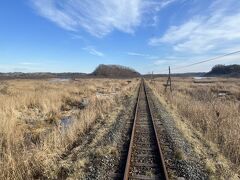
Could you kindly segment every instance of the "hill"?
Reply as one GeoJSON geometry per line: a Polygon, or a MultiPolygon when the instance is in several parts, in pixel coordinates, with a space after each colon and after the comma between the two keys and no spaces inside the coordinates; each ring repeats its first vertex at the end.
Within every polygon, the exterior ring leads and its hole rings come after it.
{"type": "Polygon", "coordinates": [[[96,68],[92,74],[92,75],[100,77],[105,77],[122,78],[126,78],[137,77],[141,75],[141,74],[136,71],[135,70],[128,67],[117,65],[105,65],[101,64],[96,68]]]}
{"type": "Polygon", "coordinates": [[[213,67],[211,71],[205,74],[205,76],[220,76],[235,77],[240,77],[240,65],[235,64],[233,65],[226,65],[228,66],[222,65],[217,65],[213,67]]]}

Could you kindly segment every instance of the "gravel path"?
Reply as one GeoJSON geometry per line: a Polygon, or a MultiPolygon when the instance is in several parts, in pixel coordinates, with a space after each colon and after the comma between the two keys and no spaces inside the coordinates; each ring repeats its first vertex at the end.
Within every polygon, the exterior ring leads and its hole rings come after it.
{"type": "Polygon", "coordinates": [[[136,95],[124,103],[125,107],[119,114],[116,121],[110,129],[108,133],[104,136],[103,140],[98,142],[97,146],[105,147],[114,148],[113,152],[107,153],[102,156],[98,156],[92,159],[91,162],[90,170],[86,175],[86,179],[96,179],[100,180],[113,179],[122,179],[117,175],[121,174],[124,169],[127,156],[126,150],[128,149],[128,145],[130,141],[132,123],[134,118],[134,112],[136,100],[137,96],[136,95]]]}

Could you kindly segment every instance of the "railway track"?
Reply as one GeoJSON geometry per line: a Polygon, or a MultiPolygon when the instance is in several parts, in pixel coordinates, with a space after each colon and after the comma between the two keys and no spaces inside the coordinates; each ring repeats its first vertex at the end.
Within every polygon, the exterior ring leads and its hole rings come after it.
{"type": "Polygon", "coordinates": [[[141,179],[145,180],[156,179],[167,180],[168,178],[163,156],[161,151],[160,144],[158,139],[156,127],[155,123],[153,119],[151,107],[149,105],[149,100],[144,82],[142,79],[139,91],[136,109],[134,121],[132,130],[130,143],[128,151],[127,160],[125,167],[124,176],[123,180],[132,179],[141,179]]]}

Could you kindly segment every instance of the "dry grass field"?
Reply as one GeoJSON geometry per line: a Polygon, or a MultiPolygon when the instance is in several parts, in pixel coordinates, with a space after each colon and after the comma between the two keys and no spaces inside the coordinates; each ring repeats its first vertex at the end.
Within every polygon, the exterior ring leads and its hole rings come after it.
{"type": "Polygon", "coordinates": [[[69,146],[78,138],[83,136],[93,125],[97,120],[110,113],[113,107],[117,106],[121,107],[121,99],[125,98],[135,92],[138,82],[137,80],[132,80],[128,82],[127,80],[94,79],[68,80],[52,79],[50,80],[14,80],[0,81],[0,173],[0,179],[26,179],[37,178],[40,172],[47,173],[65,150],[69,146]]]}
{"type": "Polygon", "coordinates": [[[239,79],[227,79],[221,78],[213,79],[195,80],[191,78],[173,78],[173,90],[172,94],[168,89],[165,93],[165,87],[162,85],[166,83],[166,78],[158,78],[150,82],[150,85],[159,98],[169,105],[173,112],[180,116],[182,120],[190,124],[203,135],[203,137],[212,142],[216,145],[222,154],[234,164],[235,164],[238,170],[240,170],[240,98],[240,83],[239,79]]]}

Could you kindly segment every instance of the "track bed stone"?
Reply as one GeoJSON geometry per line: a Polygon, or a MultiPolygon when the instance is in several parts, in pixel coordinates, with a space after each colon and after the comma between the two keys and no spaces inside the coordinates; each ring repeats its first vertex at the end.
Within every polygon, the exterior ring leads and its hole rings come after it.
{"type": "Polygon", "coordinates": [[[128,147],[133,118],[134,118],[134,112],[137,96],[137,87],[133,96],[123,98],[123,108],[116,110],[115,116],[113,116],[112,124],[106,124],[104,120],[100,119],[89,131],[87,135],[78,142],[65,153],[63,158],[60,162],[60,171],[59,175],[57,179],[92,179],[105,179],[111,179],[118,178],[117,174],[124,168],[125,164],[123,164],[127,155],[125,151],[128,147]]]}

